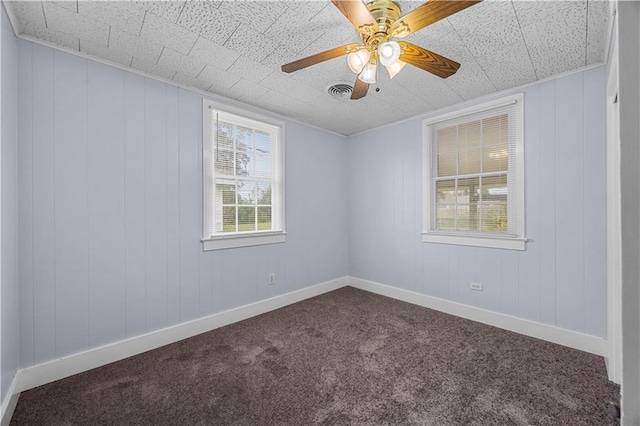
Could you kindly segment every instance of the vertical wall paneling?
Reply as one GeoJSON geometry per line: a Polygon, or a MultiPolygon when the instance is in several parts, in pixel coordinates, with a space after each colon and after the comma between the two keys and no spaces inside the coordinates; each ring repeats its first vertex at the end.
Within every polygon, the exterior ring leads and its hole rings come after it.
{"type": "MultiPolygon", "coordinates": [[[[216,254],[200,251],[199,256],[199,315],[204,316],[213,312],[213,306],[214,296],[212,278],[212,256],[216,256],[216,254]]],[[[234,291],[241,291],[237,286],[234,291]]]]}
{"type": "MultiPolygon", "coordinates": [[[[223,269],[222,262],[222,251],[209,252],[210,256],[211,272],[210,278],[212,285],[212,312],[219,312],[223,310],[223,284],[222,273],[223,269]]],[[[260,287],[264,289],[264,286],[260,287]]]]}
{"type": "Polygon", "coordinates": [[[564,78],[564,84],[556,84],[556,206],[556,249],[563,256],[558,259],[556,272],[557,322],[558,326],[578,331],[584,331],[584,233],[584,218],[583,207],[584,185],[583,165],[584,157],[583,74],[575,74],[564,78]]]}
{"type": "Polygon", "coordinates": [[[20,312],[33,314],[33,322],[21,321],[21,367],[25,367],[193,319],[343,276],[348,272],[348,216],[346,174],[346,139],[296,123],[286,123],[286,159],[288,240],[285,244],[202,252],[202,228],[202,95],[25,41],[20,43],[21,93],[32,93],[20,102],[21,130],[19,136],[21,169],[19,210],[26,213],[21,222],[24,236],[32,231],[35,245],[23,244],[20,312]],[[276,285],[268,285],[269,272],[276,273],[276,285]]]}
{"type": "Polygon", "coordinates": [[[600,225],[606,222],[606,172],[603,164],[606,160],[605,146],[601,142],[606,136],[605,124],[599,117],[606,116],[605,105],[605,85],[598,83],[605,78],[605,67],[598,69],[597,73],[586,74],[584,80],[584,118],[585,128],[583,188],[584,192],[584,266],[585,270],[584,295],[584,309],[585,333],[606,337],[606,306],[603,302],[606,298],[606,230],[600,225]]]}
{"type": "MultiPolygon", "coordinates": [[[[33,224],[33,157],[32,114],[18,114],[18,133],[22,135],[21,142],[18,146],[18,179],[21,189],[18,194],[18,209],[19,226],[18,233],[20,237],[18,258],[19,262],[19,273],[21,284],[19,288],[19,299],[29,301],[23,310],[19,312],[20,331],[19,336],[21,368],[34,362],[34,314],[33,297],[34,291],[33,224]]],[[[18,112],[32,111],[32,54],[31,45],[27,45],[18,50],[18,61],[22,74],[18,76],[18,112]]],[[[20,44],[25,43],[19,39],[20,44]]]]}
{"type": "Polygon", "coordinates": [[[264,279],[260,280],[256,272],[256,255],[257,251],[256,247],[246,247],[238,250],[238,282],[237,289],[233,290],[230,289],[230,293],[235,293],[234,304],[240,306],[253,302],[257,300],[257,292],[256,288],[258,284],[264,286],[264,279]],[[246,289],[250,291],[238,291],[238,289],[246,289]]]}
{"type": "MultiPolygon", "coordinates": [[[[33,363],[37,364],[56,357],[56,307],[55,224],[55,161],[55,145],[53,136],[55,132],[54,107],[54,50],[26,42],[20,44],[20,50],[30,49],[32,53],[32,109],[18,112],[20,116],[32,114],[32,128],[33,162],[32,178],[34,215],[33,216],[33,234],[38,243],[33,245],[33,300],[21,300],[21,303],[32,303],[34,315],[33,338],[33,363]]],[[[20,145],[25,134],[19,133],[20,145]]],[[[21,70],[19,74],[22,80],[26,75],[21,70]]],[[[21,192],[26,181],[20,181],[21,192]]]]}
{"type": "MultiPolygon", "coordinates": [[[[403,232],[404,226],[403,214],[404,208],[404,199],[413,196],[409,191],[410,188],[404,185],[404,155],[403,144],[398,145],[394,144],[388,144],[388,149],[394,149],[400,151],[395,155],[389,156],[392,169],[392,173],[390,181],[391,188],[389,196],[389,200],[391,208],[390,227],[391,233],[388,248],[397,255],[387,257],[390,270],[401,271],[391,282],[395,282],[398,287],[407,289],[408,285],[404,271],[406,236],[403,232]],[[403,187],[404,191],[396,190],[403,187]]],[[[401,134],[395,133],[393,138],[398,140],[401,134]]]]}
{"type": "Polygon", "coordinates": [[[88,349],[89,345],[88,279],[87,186],[87,137],[88,133],[87,120],[87,61],[82,58],[54,51],[54,127],[53,135],[55,147],[54,160],[55,225],[56,345],[56,356],[62,356],[88,349]]]}
{"type": "Polygon", "coordinates": [[[200,137],[202,130],[197,127],[197,116],[202,114],[202,100],[192,92],[181,90],[179,94],[179,154],[179,197],[177,201],[179,207],[180,233],[179,260],[180,292],[180,306],[181,320],[186,321],[194,319],[200,316],[199,298],[200,276],[199,262],[202,249],[199,241],[202,237],[201,210],[201,196],[199,192],[201,185],[199,157],[200,153],[200,137]],[[197,239],[198,243],[194,244],[193,239],[197,239]]]}
{"type": "Polygon", "coordinates": [[[19,226],[18,187],[18,97],[17,87],[19,79],[17,66],[18,62],[17,42],[6,13],[0,8],[1,76],[1,152],[1,162],[2,228],[0,304],[0,368],[0,400],[4,402],[19,367],[20,323],[18,303],[19,295],[19,271],[20,267],[18,259],[19,251],[18,230],[19,226]]]}
{"type": "MultiPolygon", "coordinates": [[[[425,294],[439,297],[438,286],[438,278],[436,274],[436,268],[438,264],[437,254],[438,250],[437,251],[438,246],[435,244],[422,244],[422,255],[423,273],[422,277],[423,281],[423,290],[425,294]]],[[[370,278],[374,280],[374,277],[370,278]]]]}
{"type": "MultiPolygon", "coordinates": [[[[541,161],[540,155],[542,142],[541,133],[545,131],[544,128],[553,124],[542,120],[540,87],[537,87],[527,92],[525,100],[525,123],[532,123],[525,126],[525,169],[526,173],[525,188],[527,200],[525,207],[525,214],[526,236],[529,240],[526,252],[519,252],[515,261],[517,265],[515,281],[503,283],[504,290],[510,289],[515,290],[515,299],[509,305],[516,308],[509,311],[514,314],[533,321],[540,321],[541,276],[540,259],[542,242],[541,235],[541,208],[543,201],[541,194],[546,187],[540,185],[541,161]]],[[[553,197],[553,193],[544,193],[544,202],[553,197]]],[[[515,259],[509,258],[510,263],[515,259]]]]}
{"type": "Polygon", "coordinates": [[[458,251],[459,256],[458,263],[460,269],[458,275],[459,284],[458,286],[460,299],[461,303],[470,304],[470,305],[474,304],[478,293],[469,290],[470,282],[477,282],[476,269],[476,258],[477,248],[468,246],[459,246],[458,251]]]}
{"type": "Polygon", "coordinates": [[[439,298],[449,299],[449,287],[448,283],[449,279],[449,247],[446,245],[438,245],[436,248],[437,255],[436,260],[435,279],[438,286],[437,294],[439,298]]]}
{"type": "Polygon", "coordinates": [[[167,259],[167,178],[166,171],[167,167],[166,96],[166,85],[155,80],[145,79],[145,133],[144,137],[145,155],[145,188],[146,216],[145,220],[146,234],[146,288],[147,310],[147,330],[153,330],[168,326],[167,301],[168,292],[166,271],[167,259]]]}
{"type": "Polygon", "coordinates": [[[179,218],[179,203],[175,201],[179,199],[179,166],[180,162],[179,149],[179,88],[171,86],[166,86],[166,157],[167,195],[166,199],[167,217],[167,262],[166,266],[167,282],[167,322],[171,325],[180,323],[180,289],[179,266],[180,225],[179,218]]]}
{"type": "MultiPolygon", "coordinates": [[[[500,312],[514,316],[524,316],[520,311],[519,307],[520,303],[520,278],[526,275],[520,272],[519,253],[514,251],[505,250],[501,252],[501,285],[500,289],[501,297],[501,303],[500,312]]],[[[538,298],[539,296],[539,285],[534,287],[538,289],[538,298]]],[[[539,284],[539,281],[531,283],[533,284],[539,284]]],[[[534,300],[531,305],[536,305],[534,300]]],[[[529,306],[525,301],[524,305],[529,306]]]]}
{"type": "Polygon", "coordinates": [[[447,285],[448,299],[453,301],[460,302],[459,285],[458,286],[459,280],[459,274],[460,266],[458,262],[459,257],[458,252],[459,247],[455,246],[447,246],[448,258],[447,262],[448,266],[448,274],[447,285]]]}
{"type": "Polygon", "coordinates": [[[227,309],[237,307],[239,298],[238,293],[239,272],[238,253],[239,249],[230,249],[222,251],[222,280],[224,284],[222,297],[223,301],[223,309],[227,309]]]}
{"type": "Polygon", "coordinates": [[[409,258],[416,255],[420,280],[415,288],[425,294],[527,319],[598,336],[604,336],[605,316],[604,278],[605,269],[604,234],[605,228],[604,205],[604,114],[603,110],[604,68],[600,67],[526,87],[524,93],[526,235],[529,240],[525,252],[427,243],[421,243],[422,213],[422,188],[418,191],[406,178],[412,174],[416,182],[420,182],[422,169],[421,120],[414,120],[355,136],[349,140],[350,209],[349,265],[352,276],[404,288],[411,288],[406,270],[410,267],[409,258]],[[483,283],[483,291],[470,291],[469,282],[483,283]],[[415,208],[415,214],[411,215],[405,210],[415,208]]]}
{"type": "Polygon", "coordinates": [[[416,121],[409,126],[403,127],[400,133],[402,140],[407,141],[401,145],[403,160],[403,186],[406,190],[406,195],[403,199],[402,218],[403,226],[398,230],[403,241],[410,241],[411,245],[405,250],[402,268],[405,278],[406,288],[413,291],[420,291],[422,270],[421,262],[419,262],[420,250],[422,244],[420,234],[422,230],[421,219],[421,186],[422,174],[421,167],[414,161],[413,156],[416,150],[421,150],[420,126],[416,121]]]}
{"type": "Polygon", "coordinates": [[[145,158],[144,144],[145,124],[145,79],[137,75],[125,73],[124,80],[124,108],[125,182],[125,287],[126,337],[132,337],[146,332],[147,303],[146,298],[146,241],[145,158]]]}
{"type": "Polygon", "coordinates": [[[476,281],[483,285],[483,291],[479,292],[475,292],[477,295],[477,306],[489,310],[500,312],[501,306],[501,251],[497,249],[481,248],[477,250],[476,261],[476,281]]]}
{"type": "Polygon", "coordinates": [[[125,181],[124,108],[124,72],[113,68],[105,67],[89,61],[88,65],[88,133],[86,137],[88,174],[87,178],[88,192],[88,249],[89,329],[90,347],[96,347],[119,340],[126,334],[125,253],[125,181]]]}
{"type": "MultiPolygon", "coordinates": [[[[539,206],[539,213],[531,211],[534,215],[538,214],[540,218],[540,237],[538,243],[540,247],[540,285],[541,289],[540,300],[540,321],[547,324],[555,325],[557,308],[556,297],[556,270],[557,258],[556,235],[556,146],[557,142],[556,133],[555,81],[550,81],[539,85],[540,135],[540,173],[539,186],[544,192],[543,201],[539,206]]],[[[525,179],[529,186],[537,184],[530,179],[525,179]]],[[[521,310],[526,312],[527,308],[522,305],[521,310]]],[[[525,220],[535,219],[535,217],[525,220]]],[[[528,206],[528,200],[525,201],[528,206]]],[[[531,170],[527,169],[527,173],[531,170]]]]}

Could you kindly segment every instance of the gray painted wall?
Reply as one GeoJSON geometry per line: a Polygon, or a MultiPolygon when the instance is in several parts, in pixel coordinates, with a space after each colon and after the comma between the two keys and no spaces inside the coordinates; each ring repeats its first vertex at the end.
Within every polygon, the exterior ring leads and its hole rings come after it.
{"type": "Polygon", "coordinates": [[[201,167],[202,95],[55,50],[20,40],[18,54],[20,104],[19,108],[20,304],[20,368],[29,366],[343,276],[348,272],[347,148],[344,138],[292,122],[286,122],[286,196],[287,243],[210,252],[201,251],[201,167]],[[276,273],[276,285],[267,286],[269,272],[276,273]]]}
{"type": "Polygon", "coordinates": [[[17,43],[3,7],[0,7],[1,79],[1,128],[0,159],[1,223],[0,276],[1,327],[0,342],[1,354],[0,403],[5,397],[18,368],[18,239],[17,192],[18,188],[17,175],[17,43]]]}
{"type": "Polygon", "coordinates": [[[422,145],[421,120],[414,120],[360,135],[349,140],[350,218],[350,275],[489,310],[606,338],[606,281],[605,70],[604,66],[525,88],[525,141],[526,235],[530,240],[525,251],[517,251],[421,243],[422,224],[421,169],[422,145]],[[484,292],[469,291],[469,281],[484,283],[484,292]]]}
{"type": "Polygon", "coordinates": [[[619,1],[618,6],[619,79],[621,161],[621,200],[622,258],[622,411],[624,425],[640,425],[640,196],[640,65],[640,4],[635,2],[619,1]]]}

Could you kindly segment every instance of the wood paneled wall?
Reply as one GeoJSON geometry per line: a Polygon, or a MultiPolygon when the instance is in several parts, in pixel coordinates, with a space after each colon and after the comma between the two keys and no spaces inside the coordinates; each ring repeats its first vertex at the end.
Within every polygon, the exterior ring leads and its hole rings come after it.
{"type": "Polygon", "coordinates": [[[286,122],[286,187],[287,243],[207,252],[201,250],[202,219],[201,178],[202,95],[66,53],[19,40],[20,104],[19,146],[20,270],[20,360],[22,368],[312,285],[347,275],[348,267],[347,145],[344,138],[293,122],[286,122]],[[276,285],[268,286],[268,273],[276,273],[276,285]]]}
{"type": "Polygon", "coordinates": [[[350,205],[350,275],[474,306],[600,337],[606,337],[606,275],[605,70],[603,66],[525,88],[525,138],[526,236],[530,241],[525,252],[427,243],[421,243],[422,219],[422,141],[421,120],[414,120],[356,136],[349,141],[350,205]],[[470,281],[483,283],[484,292],[470,291],[470,281]]]}

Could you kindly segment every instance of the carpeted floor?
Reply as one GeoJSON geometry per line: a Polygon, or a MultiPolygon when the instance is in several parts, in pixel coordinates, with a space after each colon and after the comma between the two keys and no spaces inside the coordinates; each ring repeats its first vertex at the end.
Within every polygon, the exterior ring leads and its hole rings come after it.
{"type": "Polygon", "coordinates": [[[600,425],[619,424],[607,411],[607,401],[619,402],[619,387],[608,381],[603,358],[348,287],[223,328],[40,387],[21,394],[11,425],[85,425],[89,424],[188,425],[305,425],[309,424],[358,425],[600,425]]]}

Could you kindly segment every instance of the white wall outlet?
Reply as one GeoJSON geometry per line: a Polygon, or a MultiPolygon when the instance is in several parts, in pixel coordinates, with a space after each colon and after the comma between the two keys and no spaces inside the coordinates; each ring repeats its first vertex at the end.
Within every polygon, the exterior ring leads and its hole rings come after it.
{"type": "Polygon", "coordinates": [[[470,282],[470,289],[472,290],[479,291],[483,291],[483,284],[480,283],[470,282]]]}
{"type": "Polygon", "coordinates": [[[270,275],[269,273],[269,279],[268,281],[269,285],[274,285],[276,281],[275,280],[275,273],[271,273],[270,275]]]}

